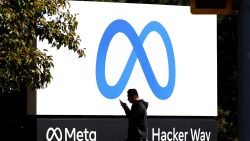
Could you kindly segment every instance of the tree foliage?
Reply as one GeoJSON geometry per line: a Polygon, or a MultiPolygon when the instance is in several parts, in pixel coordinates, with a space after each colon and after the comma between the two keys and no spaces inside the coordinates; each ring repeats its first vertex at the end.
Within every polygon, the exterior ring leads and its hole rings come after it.
{"type": "Polygon", "coordinates": [[[36,39],[43,40],[47,39],[51,47],[55,47],[58,49],[63,46],[77,53],[79,57],[85,56],[84,50],[80,48],[80,37],[75,33],[78,23],[76,19],[76,14],[71,14],[69,11],[70,4],[65,0],[0,0],[0,93],[4,93],[8,92],[17,91],[23,86],[35,89],[44,88],[48,85],[52,78],[50,70],[53,66],[53,61],[52,56],[47,55],[45,50],[42,51],[34,47],[36,39]]]}

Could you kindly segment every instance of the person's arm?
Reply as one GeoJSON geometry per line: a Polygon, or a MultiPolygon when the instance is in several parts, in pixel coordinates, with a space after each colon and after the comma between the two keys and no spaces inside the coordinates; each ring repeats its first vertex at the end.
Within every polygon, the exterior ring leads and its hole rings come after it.
{"type": "Polygon", "coordinates": [[[141,105],[138,103],[135,104],[134,103],[131,109],[131,112],[129,113],[133,113],[129,116],[132,116],[130,117],[136,120],[139,120],[143,117],[144,113],[144,111],[142,105],[141,105]]]}
{"type": "Polygon", "coordinates": [[[123,102],[120,100],[120,103],[123,108],[125,112],[127,117],[129,117],[131,113],[131,111],[127,105],[127,104],[123,102]]]}

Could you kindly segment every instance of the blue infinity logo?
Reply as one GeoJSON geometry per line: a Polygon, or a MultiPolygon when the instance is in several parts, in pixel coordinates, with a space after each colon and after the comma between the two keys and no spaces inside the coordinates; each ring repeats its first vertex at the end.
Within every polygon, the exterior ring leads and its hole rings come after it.
{"type": "Polygon", "coordinates": [[[108,26],[103,35],[100,42],[97,54],[96,67],[96,79],[99,90],[102,94],[104,96],[109,99],[114,99],[118,97],[123,91],[129,79],[136,61],[138,59],[139,61],[147,81],[152,91],[157,98],[164,100],[170,97],[173,91],[175,83],[175,63],[174,54],[171,41],[167,32],[163,26],[159,23],[155,21],[148,23],[144,28],[138,38],[138,36],[136,32],[133,28],[128,22],[124,20],[119,19],[114,21],[108,26]],[[105,67],[107,51],[110,43],[113,37],[120,32],[126,35],[130,41],[133,47],[133,49],[131,53],[127,63],[118,82],[113,86],[111,86],[107,83],[105,75],[105,67]],[[167,85],[163,87],[159,85],[158,81],[157,81],[149,62],[142,44],[151,31],[157,32],[161,37],[164,43],[166,51],[168,57],[169,73],[169,77],[167,85]]]}

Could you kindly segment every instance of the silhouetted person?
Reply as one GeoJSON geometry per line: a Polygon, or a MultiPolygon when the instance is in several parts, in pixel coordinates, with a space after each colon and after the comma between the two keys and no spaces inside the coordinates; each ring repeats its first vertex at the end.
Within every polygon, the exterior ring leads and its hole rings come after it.
{"type": "Polygon", "coordinates": [[[141,99],[140,100],[137,92],[136,89],[129,89],[127,92],[128,101],[131,103],[132,103],[131,110],[129,108],[126,103],[125,103],[120,100],[120,103],[124,110],[128,119],[128,128],[127,141],[146,141],[148,132],[147,129],[148,126],[147,121],[147,111],[148,103],[141,99]]]}

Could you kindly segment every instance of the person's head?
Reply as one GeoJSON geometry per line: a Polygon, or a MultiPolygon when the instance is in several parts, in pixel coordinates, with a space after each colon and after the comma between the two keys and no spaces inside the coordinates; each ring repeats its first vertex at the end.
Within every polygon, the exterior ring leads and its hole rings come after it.
{"type": "Polygon", "coordinates": [[[136,102],[139,97],[136,89],[129,89],[127,92],[128,101],[131,103],[132,103],[136,102]]]}

